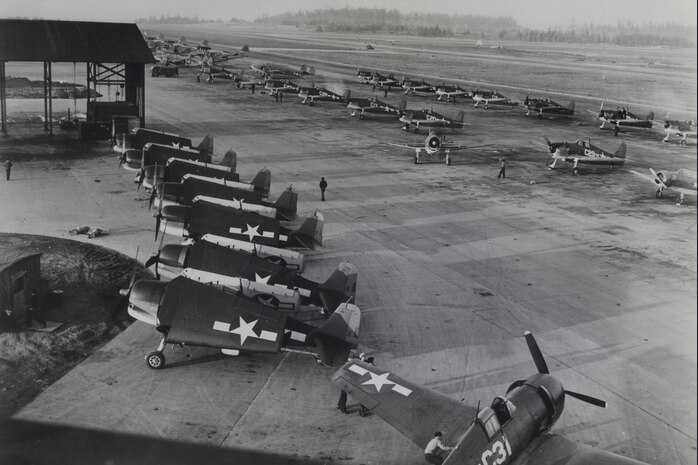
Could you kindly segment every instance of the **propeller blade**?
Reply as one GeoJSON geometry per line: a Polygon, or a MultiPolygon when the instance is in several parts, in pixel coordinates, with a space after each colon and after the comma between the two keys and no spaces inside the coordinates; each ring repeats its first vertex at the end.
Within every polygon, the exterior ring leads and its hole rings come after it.
{"type": "Polygon", "coordinates": [[[652,168],[649,168],[650,171],[654,178],[654,182],[660,187],[665,190],[667,187],[666,185],[658,174],[659,173],[655,172],[652,168]]]}
{"type": "Polygon", "coordinates": [[[139,191],[144,179],[145,173],[144,174],[144,169],[142,169],[139,174],[139,176],[137,184],[137,192],[139,191]]]}
{"type": "Polygon", "coordinates": [[[606,407],[606,402],[602,400],[586,395],[571,391],[565,390],[564,393],[579,400],[599,407],[604,408],[606,407]]]}
{"type": "Polygon", "coordinates": [[[149,206],[148,211],[150,211],[154,202],[154,201],[156,194],[156,190],[154,189],[152,189],[149,201],[149,206]]]}
{"type": "Polygon", "coordinates": [[[155,240],[157,240],[161,222],[162,216],[159,212],[158,215],[154,218],[156,218],[155,236],[155,240]]]}
{"type": "Polygon", "coordinates": [[[160,261],[159,260],[160,251],[158,251],[158,253],[151,255],[146,261],[144,265],[146,269],[147,268],[148,268],[154,264],[155,264],[160,261]]]}
{"type": "Polygon", "coordinates": [[[132,275],[128,289],[128,293],[129,295],[131,291],[134,284],[135,284],[136,278],[136,271],[134,271],[132,275]]]}
{"type": "Polygon", "coordinates": [[[543,356],[532,333],[526,330],[525,335],[525,339],[532,357],[537,368],[539,373],[544,374],[549,374],[549,371],[547,365],[543,356]]]}

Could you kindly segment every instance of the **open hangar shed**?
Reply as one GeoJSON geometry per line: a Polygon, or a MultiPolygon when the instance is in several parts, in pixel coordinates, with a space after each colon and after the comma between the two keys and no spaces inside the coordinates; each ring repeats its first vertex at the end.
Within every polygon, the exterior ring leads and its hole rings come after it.
{"type": "Polygon", "coordinates": [[[128,116],[137,117],[141,127],[145,127],[145,65],[156,62],[136,24],[116,23],[10,19],[0,19],[0,114],[2,135],[7,136],[6,63],[14,61],[43,63],[44,131],[53,136],[52,99],[52,63],[85,63],[87,68],[87,82],[88,96],[86,121],[81,125],[82,138],[99,138],[108,133],[112,116],[128,116]],[[96,89],[111,85],[120,87],[122,100],[110,101],[98,101],[96,89]]]}

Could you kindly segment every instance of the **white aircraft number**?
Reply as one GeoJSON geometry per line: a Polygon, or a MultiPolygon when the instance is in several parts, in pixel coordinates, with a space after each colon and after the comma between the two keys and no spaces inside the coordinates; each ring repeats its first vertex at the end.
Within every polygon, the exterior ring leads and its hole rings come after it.
{"type": "Polygon", "coordinates": [[[483,452],[481,456],[481,461],[478,465],[502,465],[512,453],[511,448],[506,436],[502,436],[503,442],[498,440],[492,444],[490,449],[483,452]]]}
{"type": "Polygon", "coordinates": [[[586,157],[601,158],[605,158],[605,156],[596,152],[592,150],[586,149],[584,149],[584,154],[586,157]]]}

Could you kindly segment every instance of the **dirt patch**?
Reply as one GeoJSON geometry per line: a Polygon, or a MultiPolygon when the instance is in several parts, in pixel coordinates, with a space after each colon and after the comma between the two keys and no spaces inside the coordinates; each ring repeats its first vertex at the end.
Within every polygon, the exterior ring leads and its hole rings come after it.
{"type": "Polygon", "coordinates": [[[120,295],[119,289],[127,287],[134,273],[139,277],[151,276],[138,262],[122,254],[102,247],[70,240],[30,235],[0,234],[0,256],[13,252],[41,252],[41,275],[50,290],[62,290],[61,299],[50,308],[44,308],[44,319],[62,322],[62,326],[53,332],[48,333],[20,330],[0,333],[0,417],[10,416],[79,363],[94,351],[123,330],[133,321],[126,312],[127,298],[120,295]]]}

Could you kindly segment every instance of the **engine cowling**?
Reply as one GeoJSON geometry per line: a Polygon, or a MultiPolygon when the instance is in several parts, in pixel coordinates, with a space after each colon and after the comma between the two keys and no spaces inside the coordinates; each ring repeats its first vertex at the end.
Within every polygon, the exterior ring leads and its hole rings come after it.
{"type": "Polygon", "coordinates": [[[440,137],[435,134],[430,134],[427,138],[425,142],[425,150],[431,155],[437,152],[441,149],[442,142],[440,137]]]}

